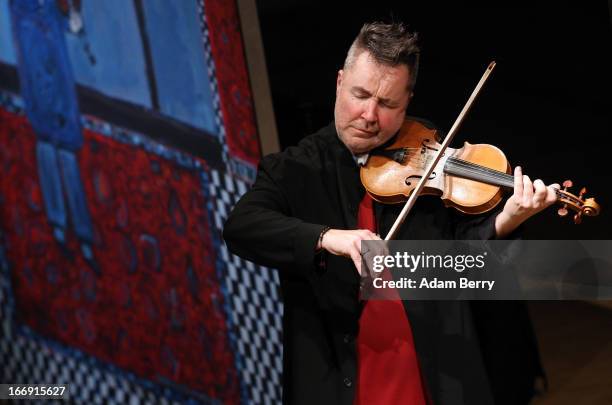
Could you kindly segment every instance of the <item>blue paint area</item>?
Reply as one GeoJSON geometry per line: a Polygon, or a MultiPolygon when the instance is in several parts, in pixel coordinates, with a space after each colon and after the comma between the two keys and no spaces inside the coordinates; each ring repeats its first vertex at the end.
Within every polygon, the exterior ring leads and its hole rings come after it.
{"type": "Polygon", "coordinates": [[[198,14],[196,1],[149,0],[143,3],[146,23],[146,33],[149,39],[158,94],[160,112],[213,134],[220,134],[215,119],[210,78],[208,71],[198,14]]]}
{"type": "MultiPolygon", "coordinates": [[[[59,165],[61,169],[63,184],[64,188],[68,191],[66,196],[68,201],[68,206],[70,210],[74,231],[81,240],[89,243],[93,243],[93,229],[85,198],[85,192],[81,178],[78,163],[75,154],[64,150],[59,150],[58,155],[59,165]]],[[[87,252],[84,252],[85,257],[89,259],[87,252]]]]}
{"type": "MultiPolygon", "coordinates": [[[[46,213],[50,223],[55,227],[65,228],[67,221],[66,209],[62,192],[61,176],[59,170],[57,170],[58,164],[58,158],[56,149],[48,143],[40,141],[36,145],[36,152],[38,167],[38,173],[41,180],[41,186],[44,199],[46,213]]],[[[64,236],[59,234],[55,237],[62,237],[62,241],[64,236]]]]}
{"type": "MultiPolygon", "coordinates": [[[[68,219],[67,206],[70,213],[70,221],[81,243],[91,244],[93,237],[92,222],[87,208],[86,199],[76,155],[83,144],[80,121],[81,119],[72,72],[64,38],[64,20],[54,0],[13,0],[10,4],[11,16],[14,29],[18,54],[18,69],[21,91],[25,106],[26,115],[37,136],[36,152],[39,178],[48,219],[54,228],[53,232],[55,237],[60,243],[64,243],[68,219]]],[[[90,246],[84,246],[83,253],[88,261],[92,261],[90,246]]]]}
{"type": "Polygon", "coordinates": [[[108,96],[147,107],[151,107],[151,101],[141,37],[133,1],[117,0],[106,0],[102,1],[82,1],[82,17],[84,29],[78,35],[65,31],[66,42],[76,81],[80,84],[90,87],[108,96]]]}
{"type": "Polygon", "coordinates": [[[8,0],[0,0],[0,61],[12,65],[16,65],[16,56],[14,47],[11,20],[10,22],[9,4],[8,0]]]}
{"type": "Polygon", "coordinates": [[[19,63],[18,69],[21,91],[25,104],[26,114],[39,139],[68,150],[77,150],[81,147],[83,140],[80,127],[80,117],[71,69],[68,58],[64,41],[62,18],[54,1],[20,0],[11,2],[11,13],[15,36],[19,63]]]}

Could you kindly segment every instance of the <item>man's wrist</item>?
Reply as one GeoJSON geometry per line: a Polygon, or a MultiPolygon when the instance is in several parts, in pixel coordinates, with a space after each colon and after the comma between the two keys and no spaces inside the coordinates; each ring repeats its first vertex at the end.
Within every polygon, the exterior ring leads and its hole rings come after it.
{"type": "Polygon", "coordinates": [[[326,226],[321,232],[319,236],[317,244],[315,249],[317,252],[323,249],[323,239],[325,235],[331,228],[332,227],[326,226]]]}
{"type": "Polygon", "coordinates": [[[522,224],[526,219],[508,216],[503,210],[502,212],[498,214],[495,220],[495,226],[496,234],[497,238],[504,238],[510,234],[522,224]]]}

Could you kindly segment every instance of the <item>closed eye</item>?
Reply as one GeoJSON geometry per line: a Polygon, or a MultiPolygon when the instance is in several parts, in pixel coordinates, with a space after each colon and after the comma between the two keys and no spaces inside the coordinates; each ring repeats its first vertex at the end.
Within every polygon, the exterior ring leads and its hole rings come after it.
{"type": "Polygon", "coordinates": [[[366,99],[370,97],[371,96],[367,93],[357,92],[353,92],[353,96],[359,99],[366,99]]]}
{"type": "Polygon", "coordinates": [[[393,109],[398,107],[395,103],[384,101],[380,101],[379,105],[380,104],[383,107],[393,109]]]}

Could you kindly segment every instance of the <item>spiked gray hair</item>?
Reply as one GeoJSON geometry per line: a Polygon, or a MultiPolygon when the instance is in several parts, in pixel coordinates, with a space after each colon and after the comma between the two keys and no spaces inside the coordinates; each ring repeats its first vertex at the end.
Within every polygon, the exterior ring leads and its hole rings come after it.
{"type": "Polygon", "coordinates": [[[418,38],[418,34],[409,31],[403,23],[394,23],[388,24],[380,22],[365,23],[356,38],[353,42],[347,54],[344,64],[345,70],[351,67],[356,59],[363,51],[367,51],[377,63],[394,67],[400,65],[406,65],[411,75],[411,79],[408,90],[412,91],[415,86],[418,70],[420,50],[417,43],[418,38]]]}

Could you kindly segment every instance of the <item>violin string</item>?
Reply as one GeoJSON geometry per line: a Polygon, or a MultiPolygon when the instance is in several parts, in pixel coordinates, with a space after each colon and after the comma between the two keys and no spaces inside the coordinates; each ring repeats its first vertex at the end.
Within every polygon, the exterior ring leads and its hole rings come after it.
{"type": "MultiPolygon", "coordinates": [[[[514,186],[514,176],[500,172],[474,164],[473,163],[455,159],[449,163],[451,163],[451,165],[460,166],[455,168],[458,174],[471,175],[482,175],[482,178],[489,179],[493,181],[498,180],[504,184],[496,184],[501,185],[511,188],[514,186]]],[[[562,197],[565,195],[560,190],[554,189],[558,197],[562,197]]],[[[568,196],[566,197],[575,201],[577,200],[568,196]]]]}
{"type": "MultiPolygon", "coordinates": [[[[466,168],[462,171],[467,174],[480,174],[487,178],[491,178],[506,182],[510,182],[507,185],[509,188],[511,183],[513,183],[513,177],[504,173],[488,168],[455,158],[449,157],[446,164],[453,164],[457,166],[462,166],[457,168],[460,170],[463,168],[466,168]]],[[[426,159],[420,158],[414,163],[426,163],[426,159]]],[[[413,155],[410,152],[408,155],[409,156],[413,155]]]]}
{"type": "Polygon", "coordinates": [[[467,173],[483,174],[483,176],[498,180],[508,184],[513,184],[513,177],[511,175],[475,164],[474,163],[451,157],[446,162],[464,169],[467,173]]]}
{"type": "Polygon", "coordinates": [[[453,157],[449,157],[448,159],[451,163],[459,165],[473,169],[477,171],[486,172],[492,175],[494,175],[500,178],[508,179],[512,179],[514,177],[504,172],[499,171],[471,162],[453,157]]]}
{"type": "Polygon", "coordinates": [[[451,164],[465,167],[467,168],[466,173],[479,172],[486,173],[496,178],[497,179],[507,181],[509,186],[514,184],[514,176],[509,174],[498,171],[479,165],[475,164],[471,162],[455,158],[449,158],[451,164]]]}
{"type": "MultiPolygon", "coordinates": [[[[459,170],[468,175],[476,172],[487,173],[487,177],[491,177],[509,182],[508,184],[503,184],[509,187],[513,187],[514,177],[511,175],[478,165],[470,162],[455,158],[449,158],[451,165],[457,165],[467,169],[464,170],[460,169],[459,170]],[[511,182],[512,186],[509,186],[511,182]]],[[[565,198],[575,203],[576,204],[581,205],[582,201],[578,198],[568,194],[558,189],[554,189],[558,199],[565,198]]]]}
{"type": "MultiPolygon", "coordinates": [[[[503,185],[509,187],[513,187],[514,180],[513,176],[496,170],[492,169],[467,161],[452,157],[448,157],[447,164],[454,165],[464,174],[480,174],[484,177],[489,178],[492,180],[498,180],[504,183],[503,185]]],[[[424,163],[424,159],[420,159],[420,163],[424,163]]]]}
{"type": "MultiPolygon", "coordinates": [[[[466,167],[475,172],[479,172],[483,174],[490,175],[500,180],[508,180],[513,182],[513,176],[502,172],[498,171],[479,165],[453,157],[449,157],[447,160],[458,165],[466,167]]],[[[403,148],[406,150],[417,150],[419,151],[423,148],[403,148]]],[[[419,159],[419,163],[425,162],[425,159],[419,159]]],[[[412,155],[412,153],[408,153],[408,156],[412,155]]]]}
{"type": "MultiPolygon", "coordinates": [[[[469,175],[480,175],[485,178],[493,181],[497,180],[502,183],[497,185],[500,185],[511,188],[514,186],[514,176],[506,173],[489,168],[467,161],[453,157],[449,157],[447,160],[447,165],[454,165],[457,171],[469,177],[469,175]]],[[[578,198],[558,189],[554,189],[558,199],[564,198],[578,205],[582,205],[582,201],[578,198]]],[[[404,148],[405,151],[412,151],[406,154],[409,156],[413,155],[416,151],[420,152],[423,148],[404,148]]],[[[427,159],[420,158],[417,163],[426,163],[427,159]]]]}
{"type": "MultiPolygon", "coordinates": [[[[498,171],[479,165],[453,157],[448,157],[447,163],[453,164],[459,166],[466,169],[464,171],[469,174],[473,173],[477,174],[481,174],[489,178],[493,178],[502,181],[509,182],[508,185],[513,184],[513,176],[502,172],[498,171]]],[[[418,163],[425,163],[426,159],[418,159],[418,163]]],[[[408,157],[412,155],[412,153],[408,153],[408,157]]],[[[418,150],[422,150],[419,147],[418,150]]]]}
{"type": "MultiPolygon", "coordinates": [[[[512,188],[513,186],[513,176],[488,168],[455,158],[450,157],[447,161],[447,167],[454,167],[458,174],[465,175],[465,177],[477,177],[483,181],[490,181],[495,184],[512,188]]],[[[426,163],[426,159],[420,158],[412,163],[419,163],[423,164],[426,163]]]]}

